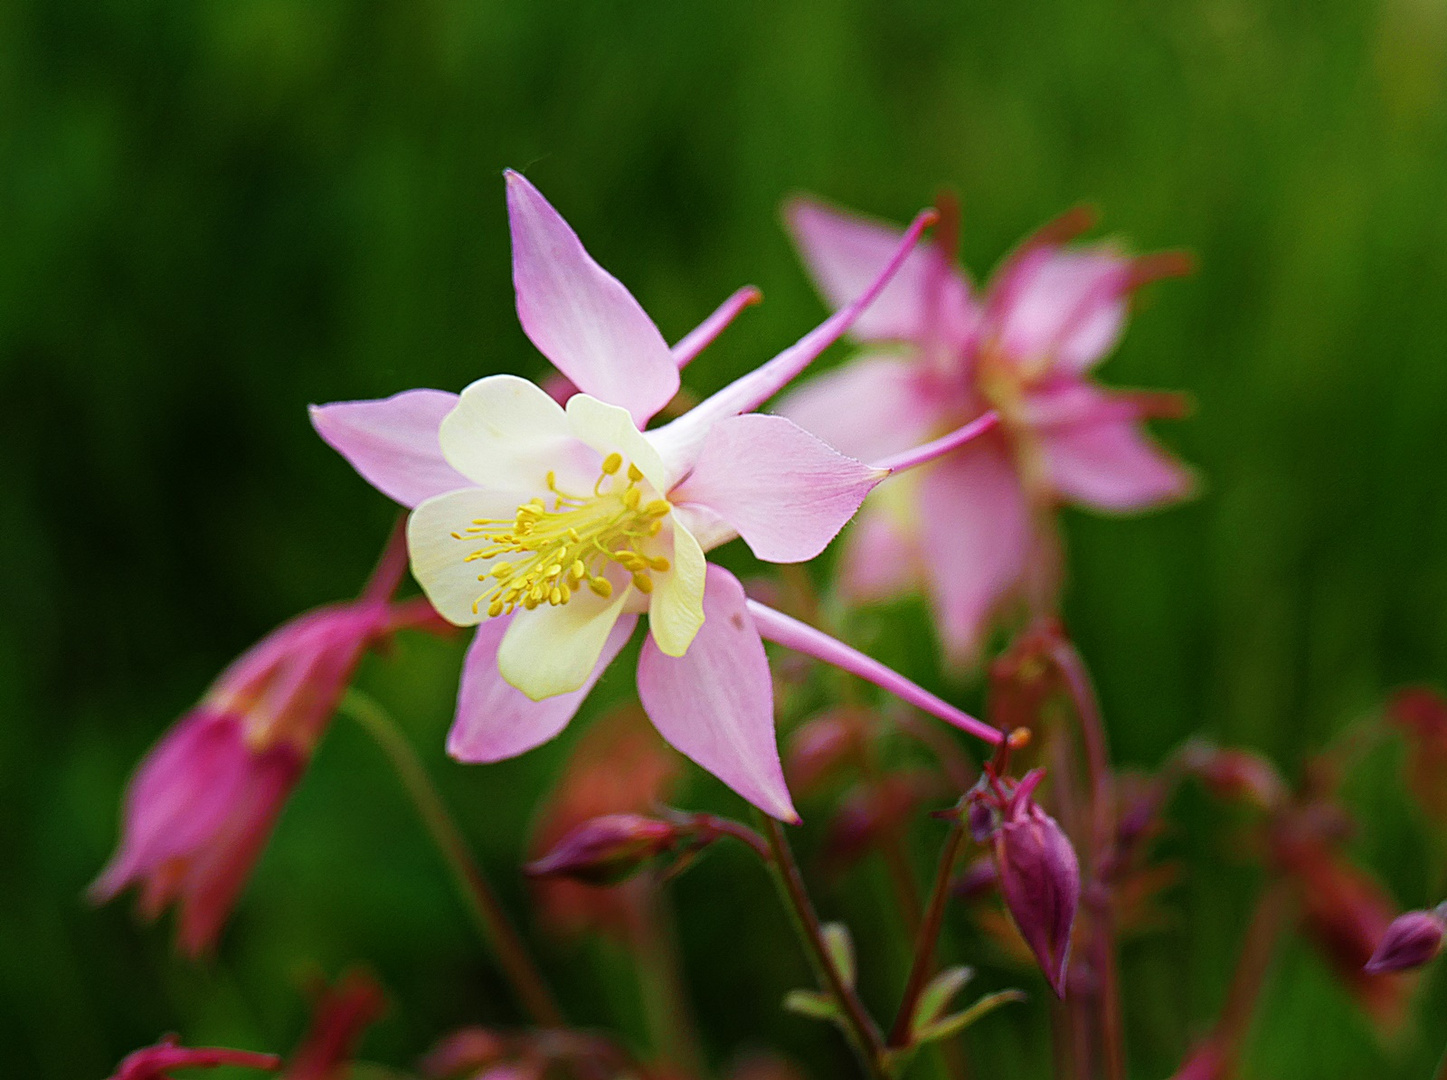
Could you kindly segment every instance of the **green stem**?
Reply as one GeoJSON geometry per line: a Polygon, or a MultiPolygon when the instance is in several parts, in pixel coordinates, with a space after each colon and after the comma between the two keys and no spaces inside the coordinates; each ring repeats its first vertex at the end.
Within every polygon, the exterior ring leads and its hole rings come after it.
{"type": "Polygon", "coordinates": [[[344,697],[338,710],[352,718],[372,736],[390,761],[453,876],[468,911],[485,944],[493,950],[517,996],[535,1023],[552,1029],[564,1026],[562,1014],[519,934],[468,849],[464,839],[410,743],[384,709],[370,697],[352,688],[344,697]]]}
{"type": "Polygon", "coordinates": [[[768,865],[782,899],[818,978],[840,1007],[845,1034],[871,1080],[892,1080],[885,1063],[886,1051],[881,1034],[855,992],[835,966],[825,942],[822,928],[780,824],[760,811],[756,811],[756,816],[771,853],[768,865]]]}
{"type": "Polygon", "coordinates": [[[952,872],[962,844],[963,831],[958,823],[952,822],[943,847],[923,923],[917,936],[913,962],[906,986],[889,1038],[889,1046],[895,1048],[907,1046],[910,1042],[911,1028],[919,998],[932,973],[934,952],[942,926],[952,872]]]}

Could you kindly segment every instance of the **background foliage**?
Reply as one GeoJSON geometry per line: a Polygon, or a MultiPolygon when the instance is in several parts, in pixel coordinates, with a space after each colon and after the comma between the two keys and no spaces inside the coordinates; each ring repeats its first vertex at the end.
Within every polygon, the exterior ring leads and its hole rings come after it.
{"type": "MultiPolygon", "coordinates": [[[[978,274],[1042,219],[1085,199],[1138,248],[1189,247],[1202,264],[1196,278],[1155,287],[1105,374],[1109,382],[1189,389],[1199,412],[1162,434],[1203,472],[1204,497],[1184,510],[1122,523],[1072,516],[1071,623],[1097,673],[1120,761],[1148,768],[1191,731],[1262,748],[1287,767],[1402,681],[1447,678],[1447,328],[1447,10],[1432,0],[1039,0],[1035,3],[667,2],[13,0],[0,6],[0,551],[5,597],[0,639],[0,1034],[7,1069],[33,1078],[103,1076],[123,1053],[173,1028],[195,1041],[284,1048],[302,1027],[304,978],[365,959],[394,994],[394,1009],[365,1045],[368,1057],[403,1064],[449,1024],[514,1017],[394,779],[359,732],[339,724],[325,742],[212,963],[173,959],[165,929],[136,929],[124,903],[92,912],[81,894],[113,845],[120,788],[139,756],[233,654],[293,612],[356,590],[394,512],[309,431],[306,403],[464,384],[488,371],[542,372],[512,313],[501,169],[524,168],[674,339],[739,283],[758,283],[768,298],[689,371],[687,384],[707,391],[790,342],[822,315],[776,221],[779,200],[799,188],[902,221],[947,183],[964,199],[966,261],[978,274]]],[[[784,1046],[826,1076],[841,1060],[833,1037],[775,1006],[806,974],[763,875],[740,854],[718,852],[676,886],[681,936],[709,1053],[718,1061],[760,1040],[784,1046]]],[[[1255,877],[1190,794],[1173,841],[1189,863],[1169,928],[1127,949],[1128,1020],[1137,1076],[1165,1076],[1218,1006],[1255,877]]],[[[527,823],[569,740],[500,767],[463,769],[440,751],[462,645],[410,639],[361,680],[402,714],[518,912],[526,905],[515,871],[527,823]]],[[[1286,951],[1252,1043],[1257,1076],[1423,1076],[1447,1032],[1443,973],[1429,980],[1417,1029],[1382,1047],[1310,952],[1286,951]]],[[[1361,852],[1407,906],[1437,901],[1443,881],[1380,760],[1363,763],[1361,852]]],[[[639,1031],[631,983],[607,947],[553,948],[549,959],[586,1019],[639,1031]]],[[[971,1038],[991,1076],[1044,1075],[1038,1005],[992,1017],[971,1038]]],[[[859,639],[941,688],[920,612],[907,607],[865,619],[859,639]]],[[[819,898],[865,937],[893,934],[877,869],[866,866],[819,898]]],[[[881,1007],[898,993],[898,972],[863,945],[866,995],[881,1007]]],[[[694,804],[735,805],[697,777],[694,804]]],[[[627,690],[615,674],[589,710],[627,690]]],[[[960,924],[957,949],[979,946],[960,924]]]]}

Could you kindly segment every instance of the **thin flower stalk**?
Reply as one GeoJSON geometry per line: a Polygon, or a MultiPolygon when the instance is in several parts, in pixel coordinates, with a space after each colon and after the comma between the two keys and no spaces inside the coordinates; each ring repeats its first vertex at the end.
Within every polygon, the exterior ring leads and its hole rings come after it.
{"type": "Polygon", "coordinates": [[[409,742],[383,708],[370,697],[353,688],[343,699],[340,710],[357,722],[372,737],[387,756],[448,867],[484,944],[493,950],[520,1002],[538,1025],[555,1028],[564,1026],[564,1019],[551,991],[483,872],[471,854],[460,831],[409,742]]]}
{"type": "Polygon", "coordinates": [[[885,1064],[886,1049],[882,1035],[853,988],[847,983],[835,964],[825,941],[823,930],[781,825],[772,818],[759,812],[756,816],[772,856],[766,863],[774,879],[778,891],[817,977],[839,1008],[844,1032],[868,1076],[873,1080],[892,1080],[885,1064]]]}
{"type": "Polygon", "coordinates": [[[949,897],[954,865],[963,843],[964,832],[958,820],[952,819],[943,845],[922,926],[916,940],[912,965],[898,1011],[888,1039],[888,1044],[892,1049],[907,1046],[919,997],[928,982],[934,967],[934,953],[942,927],[946,903],[949,897]]]}

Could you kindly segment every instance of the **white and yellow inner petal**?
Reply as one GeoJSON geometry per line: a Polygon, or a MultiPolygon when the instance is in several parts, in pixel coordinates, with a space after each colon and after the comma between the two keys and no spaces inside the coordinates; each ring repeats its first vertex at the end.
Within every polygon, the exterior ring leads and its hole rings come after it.
{"type": "Polygon", "coordinates": [[[579,590],[586,589],[607,600],[613,593],[619,575],[608,572],[616,567],[625,572],[620,580],[646,594],[654,591],[654,576],[671,570],[671,560],[660,552],[665,522],[673,507],[645,482],[642,470],[615,451],[605,457],[590,491],[565,489],[551,471],[545,476],[546,494],[520,504],[511,518],[475,518],[451,535],[471,550],[459,550],[459,559],[473,566],[479,587],[472,603],[474,615],[495,617],[521,609],[566,605],[579,590]]]}

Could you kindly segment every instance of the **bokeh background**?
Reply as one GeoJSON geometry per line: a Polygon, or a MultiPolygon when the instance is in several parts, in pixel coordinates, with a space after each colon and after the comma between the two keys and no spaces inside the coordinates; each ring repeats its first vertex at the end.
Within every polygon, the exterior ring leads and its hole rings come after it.
{"type": "MultiPolygon", "coordinates": [[[[394,1000],[364,1056],[403,1065],[452,1025],[517,1019],[392,774],[358,729],[338,723],[321,748],[213,961],[174,958],[167,927],[139,928],[124,902],[92,911],[82,892],[113,846],[121,788],[134,762],[231,657],[293,612],[356,591],[395,513],[309,430],[306,403],[462,385],[489,371],[543,372],[513,313],[501,169],[524,169],[674,339],[744,282],[767,294],[686,376],[705,392],[788,344],[823,315],[777,223],[780,199],[802,189],[902,221],[950,184],[965,206],[964,257],[978,275],[1037,223],[1084,199],[1137,248],[1186,247],[1200,258],[1196,277],[1151,288],[1106,381],[1190,391],[1198,412],[1159,433],[1202,471],[1203,496],[1189,507],[1126,522],[1071,515],[1070,621],[1098,678],[1120,761],[1149,768],[1192,731],[1264,749],[1287,770],[1401,682],[1447,678],[1447,11],[1437,0],[1038,0],[1032,3],[400,0],[10,1],[0,6],[0,844],[0,1058],[8,1075],[100,1078],[127,1051],[173,1029],[195,1042],[284,1049],[304,1025],[306,979],[363,960],[394,1000]]],[[[847,1068],[832,1034],[776,1006],[807,974],[765,878],[738,852],[719,851],[675,886],[686,968],[710,1059],[720,1064],[747,1046],[781,1046],[824,1078],[847,1068]]],[[[1198,796],[1178,804],[1176,844],[1188,863],[1168,927],[1125,951],[1134,1076],[1164,1077],[1217,1010],[1257,878],[1198,796]]],[[[441,753],[462,644],[410,638],[360,680],[402,717],[520,919],[529,911],[517,868],[530,818],[573,737],[503,766],[464,769],[441,753]]],[[[1311,951],[1285,949],[1250,1044],[1253,1077],[1425,1076],[1447,1035],[1447,979],[1427,978],[1412,1027],[1382,1044],[1311,951]]],[[[1395,784],[1390,748],[1363,763],[1355,794],[1367,829],[1355,848],[1407,907],[1436,901],[1442,875],[1395,784]]],[[[642,1037],[633,986],[616,949],[542,945],[579,1015],[642,1037]]],[[[869,863],[819,894],[820,907],[884,942],[865,946],[865,994],[883,1009],[899,989],[880,871],[869,863]]],[[[1037,1004],[990,1018],[968,1040],[989,1076],[1045,1076],[1048,1063],[1037,1004]]],[[[865,641],[969,706],[979,688],[943,680],[918,610],[907,605],[865,621],[865,641]]],[[[693,779],[693,805],[734,806],[711,782],[693,779]]],[[[628,692],[621,665],[582,717],[628,692]]],[[[991,973],[1037,992],[1033,975],[991,973]]],[[[921,825],[922,861],[938,835],[921,825]]]]}

